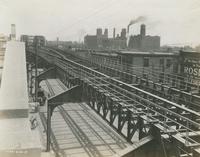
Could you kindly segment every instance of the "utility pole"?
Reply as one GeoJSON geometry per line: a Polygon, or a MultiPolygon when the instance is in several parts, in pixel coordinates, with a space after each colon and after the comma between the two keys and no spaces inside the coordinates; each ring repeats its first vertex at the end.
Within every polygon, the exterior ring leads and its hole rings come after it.
{"type": "Polygon", "coordinates": [[[48,103],[47,101],[47,132],[46,136],[47,134],[47,139],[46,152],[50,152],[51,137],[51,120],[52,112],[53,112],[51,108],[48,103]]]}
{"type": "Polygon", "coordinates": [[[37,75],[38,71],[37,73],[38,63],[38,39],[36,35],[34,41],[35,39],[35,46],[34,44],[35,48],[35,103],[37,100],[37,94],[38,88],[37,85],[38,87],[37,80],[37,75]]]}

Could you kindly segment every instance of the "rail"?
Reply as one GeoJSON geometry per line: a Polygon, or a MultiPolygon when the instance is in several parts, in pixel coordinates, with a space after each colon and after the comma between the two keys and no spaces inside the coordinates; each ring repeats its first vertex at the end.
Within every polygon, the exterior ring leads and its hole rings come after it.
{"type": "MultiPolygon", "coordinates": [[[[200,109],[200,96],[194,95],[191,93],[177,89],[173,87],[168,86],[164,84],[158,83],[156,83],[150,79],[140,78],[144,83],[145,84],[140,84],[140,87],[142,87],[142,89],[148,91],[148,92],[152,92],[157,95],[164,98],[179,104],[185,106],[185,107],[198,112],[200,109]],[[160,88],[160,90],[156,88],[156,87],[160,88]],[[149,86],[145,85],[148,83],[149,86]],[[167,89],[167,93],[166,91],[167,89]]],[[[75,55],[76,58],[71,58],[74,60],[82,63],[85,65],[90,67],[92,65],[88,65],[89,62],[93,62],[91,64],[96,66],[97,67],[105,67],[101,70],[100,71],[105,73],[105,68],[109,68],[110,69],[107,74],[117,78],[118,76],[120,81],[123,76],[119,76],[118,73],[124,74],[130,77],[132,77],[136,79],[138,78],[138,76],[134,74],[132,74],[122,70],[113,68],[108,65],[101,64],[104,62],[102,62],[97,65],[98,61],[86,58],[85,58],[75,55]],[[80,60],[77,59],[79,58],[80,60]]],[[[64,57],[67,55],[62,54],[56,50],[53,51],[57,53],[53,53],[58,57],[64,57]]],[[[127,80],[127,81],[123,79],[122,81],[127,83],[131,85],[130,80],[127,80]]],[[[46,48],[45,50],[51,51],[53,49],[48,49],[46,48]]],[[[70,54],[72,55],[68,57],[74,56],[74,54],[70,54]]]]}
{"type": "MultiPolygon", "coordinates": [[[[179,130],[185,129],[187,133],[188,132],[192,132],[197,135],[199,135],[196,131],[200,128],[200,124],[198,122],[200,115],[199,113],[167,100],[160,97],[152,94],[133,86],[106,75],[80,64],[68,59],[65,57],[61,58],[59,55],[59,57],[51,56],[55,58],[51,60],[55,65],[71,74],[73,77],[78,77],[85,82],[92,85],[92,86],[116,99],[118,104],[123,105],[121,106],[129,111],[134,115],[138,115],[146,121],[150,123],[153,121],[155,121],[162,126],[163,131],[165,131],[170,134],[172,131],[177,134],[181,134],[184,139],[189,142],[186,142],[192,145],[190,146],[198,145],[199,143],[185,134],[182,134],[179,130]],[[176,126],[176,128],[173,127],[176,126]]],[[[47,55],[48,54],[41,53],[40,56],[49,61],[47,55]]]]}

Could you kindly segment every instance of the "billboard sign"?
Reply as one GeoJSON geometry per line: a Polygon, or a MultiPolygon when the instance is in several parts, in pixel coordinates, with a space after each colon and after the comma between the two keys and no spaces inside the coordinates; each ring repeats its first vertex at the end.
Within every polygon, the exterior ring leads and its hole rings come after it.
{"type": "Polygon", "coordinates": [[[192,80],[193,79],[197,79],[199,78],[200,80],[200,60],[197,58],[185,58],[183,64],[183,72],[184,76],[188,77],[187,78],[192,80]]]}

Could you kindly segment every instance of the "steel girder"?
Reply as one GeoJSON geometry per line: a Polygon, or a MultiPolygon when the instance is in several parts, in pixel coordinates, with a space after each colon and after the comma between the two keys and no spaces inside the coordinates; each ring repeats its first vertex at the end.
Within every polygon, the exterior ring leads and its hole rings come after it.
{"type": "MultiPolygon", "coordinates": [[[[104,75],[84,66],[74,62],[65,58],[54,58],[54,64],[62,69],[74,78],[78,78],[79,83],[83,82],[89,85],[98,90],[97,91],[89,100],[94,100],[88,104],[94,106],[95,110],[105,117],[106,113],[108,115],[112,112],[110,119],[113,123],[116,130],[122,130],[126,127],[124,127],[127,122],[125,117],[128,117],[127,110],[131,111],[134,120],[136,114],[141,118],[146,126],[146,129],[149,134],[150,123],[154,126],[159,129],[162,134],[164,133],[171,137],[171,135],[175,136],[181,134],[180,131],[185,129],[186,135],[183,135],[181,140],[189,143],[189,145],[185,144],[186,147],[191,147],[198,146],[198,143],[187,135],[187,132],[192,131],[198,130],[199,125],[196,120],[199,116],[196,112],[180,106],[178,104],[170,102],[159,97],[146,92],[104,75]],[[112,99],[120,98],[117,102],[118,105],[115,106],[115,103],[109,103],[110,105],[114,104],[112,110],[108,110],[105,104],[106,100],[102,100],[106,97],[99,93],[104,93],[109,94],[112,99]],[[177,125],[176,129],[171,128],[172,125],[177,125]],[[115,124],[115,121],[121,122],[119,124],[115,124]],[[119,110],[120,107],[123,110],[119,110]],[[125,100],[128,98],[130,100],[125,100]],[[104,108],[104,112],[102,111],[104,108]]],[[[106,119],[107,121],[109,116],[107,116],[106,119]]],[[[140,125],[144,125],[141,122],[140,125]]],[[[131,134],[129,129],[129,131],[130,136],[131,134]]],[[[41,57],[46,57],[42,55],[41,57]]],[[[52,59],[49,60],[52,61],[52,59]]],[[[131,125],[128,126],[131,127],[131,125]]],[[[141,130],[144,131],[144,129],[141,130]]]]}

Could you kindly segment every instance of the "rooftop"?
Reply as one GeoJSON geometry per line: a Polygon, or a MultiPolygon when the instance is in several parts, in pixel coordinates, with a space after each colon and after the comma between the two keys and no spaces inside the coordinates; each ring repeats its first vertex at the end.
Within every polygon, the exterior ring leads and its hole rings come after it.
{"type": "Polygon", "coordinates": [[[179,55],[177,53],[169,52],[149,52],[135,51],[120,51],[119,54],[123,54],[134,55],[154,55],[169,56],[174,56],[179,55]]]}

